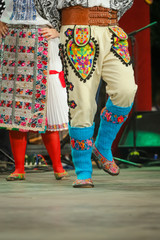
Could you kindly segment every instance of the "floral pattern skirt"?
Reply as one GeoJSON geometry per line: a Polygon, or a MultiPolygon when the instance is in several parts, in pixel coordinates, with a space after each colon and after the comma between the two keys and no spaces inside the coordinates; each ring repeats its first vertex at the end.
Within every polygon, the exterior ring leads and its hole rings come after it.
{"type": "MultiPolygon", "coordinates": [[[[43,37],[39,28],[35,26],[25,26],[19,25],[15,26],[9,25],[9,30],[7,36],[1,40],[0,49],[0,70],[1,68],[0,77],[0,127],[11,129],[26,131],[32,130],[33,131],[44,131],[48,125],[54,125],[54,122],[52,118],[52,123],[47,123],[46,119],[48,118],[47,113],[47,108],[48,84],[50,67],[49,64],[49,42],[43,37]]],[[[67,118],[65,121],[64,127],[67,125],[67,118]]],[[[52,98],[52,102],[54,97],[50,94],[52,98]]],[[[55,130],[53,126],[51,130],[55,130]]]]}

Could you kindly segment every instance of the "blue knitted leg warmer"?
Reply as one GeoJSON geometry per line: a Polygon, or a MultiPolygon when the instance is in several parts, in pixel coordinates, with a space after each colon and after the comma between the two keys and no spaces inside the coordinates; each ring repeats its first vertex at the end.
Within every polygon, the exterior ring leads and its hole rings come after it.
{"type": "Polygon", "coordinates": [[[90,127],[81,128],[73,127],[69,126],[69,133],[71,138],[71,142],[72,158],[75,167],[75,171],[77,175],[77,179],[83,180],[86,179],[91,178],[92,174],[92,165],[91,158],[93,143],[92,137],[94,132],[94,125],[93,125],[90,127]]]}
{"type": "Polygon", "coordinates": [[[116,137],[116,136],[124,122],[125,122],[132,107],[132,105],[129,107],[121,107],[114,105],[110,99],[111,98],[109,98],[106,104],[106,107],[102,110],[101,115],[101,119],[98,134],[95,143],[95,145],[98,150],[107,160],[112,161],[113,159],[111,148],[113,142],[116,137]]]}

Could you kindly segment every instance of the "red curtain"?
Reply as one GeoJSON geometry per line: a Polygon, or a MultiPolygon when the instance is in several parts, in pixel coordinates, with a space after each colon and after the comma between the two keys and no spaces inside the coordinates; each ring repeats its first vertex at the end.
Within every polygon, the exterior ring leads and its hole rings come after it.
{"type": "MultiPolygon", "coordinates": [[[[136,82],[138,85],[138,90],[135,102],[135,107],[136,111],[150,111],[152,106],[152,102],[151,79],[151,56],[150,33],[150,29],[148,28],[140,32],[135,35],[135,46],[134,50],[135,62],[135,74],[136,82]]],[[[134,3],[132,8],[121,18],[120,22],[120,26],[128,33],[132,32],[141,28],[149,24],[150,24],[150,5],[145,2],[145,0],[134,0],[134,3]]],[[[132,52],[131,46],[130,47],[130,52],[132,52]]],[[[129,40],[129,44],[131,45],[131,42],[129,40]]]]}
{"type": "MultiPolygon", "coordinates": [[[[135,68],[135,76],[136,82],[138,86],[138,89],[135,101],[135,111],[150,111],[152,106],[152,100],[151,77],[151,54],[150,33],[150,29],[148,28],[140,32],[135,35],[135,45],[134,49],[135,65],[134,70],[135,68]]],[[[145,0],[134,0],[134,3],[131,9],[127,11],[125,15],[121,19],[119,25],[127,32],[125,33],[130,33],[143,27],[150,24],[150,5],[145,2],[145,0]]],[[[122,128],[113,144],[113,154],[120,155],[117,147],[125,126],[127,123],[122,126],[122,128]]],[[[132,56],[131,40],[129,41],[130,48],[129,49],[132,56]]]]}

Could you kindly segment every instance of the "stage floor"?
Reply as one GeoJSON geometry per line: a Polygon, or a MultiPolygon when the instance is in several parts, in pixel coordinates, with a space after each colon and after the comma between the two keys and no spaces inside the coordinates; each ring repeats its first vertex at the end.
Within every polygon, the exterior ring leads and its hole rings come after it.
{"type": "Polygon", "coordinates": [[[121,169],[121,173],[118,177],[113,177],[106,174],[102,170],[94,169],[93,177],[95,188],[91,189],[73,189],[71,185],[75,177],[74,171],[70,171],[70,180],[56,181],[52,172],[32,173],[27,173],[27,180],[20,182],[5,182],[6,175],[0,175],[0,240],[54,240],[152,240],[160,240],[160,167],[149,167],[147,168],[133,168],[121,169]]]}

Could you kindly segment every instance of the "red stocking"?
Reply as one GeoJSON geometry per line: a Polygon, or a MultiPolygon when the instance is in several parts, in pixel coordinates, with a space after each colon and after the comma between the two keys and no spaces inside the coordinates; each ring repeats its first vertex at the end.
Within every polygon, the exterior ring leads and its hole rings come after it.
{"type": "Polygon", "coordinates": [[[24,170],[25,153],[26,149],[27,141],[27,134],[26,132],[14,131],[9,131],[10,142],[13,155],[15,162],[15,172],[13,173],[25,173],[24,170]]]}
{"type": "Polygon", "coordinates": [[[53,169],[55,173],[62,173],[66,170],[64,170],[61,162],[61,152],[60,143],[59,132],[57,131],[52,131],[54,132],[48,131],[45,132],[47,133],[41,134],[42,136],[43,141],[50,157],[52,162],[53,169]]]}

